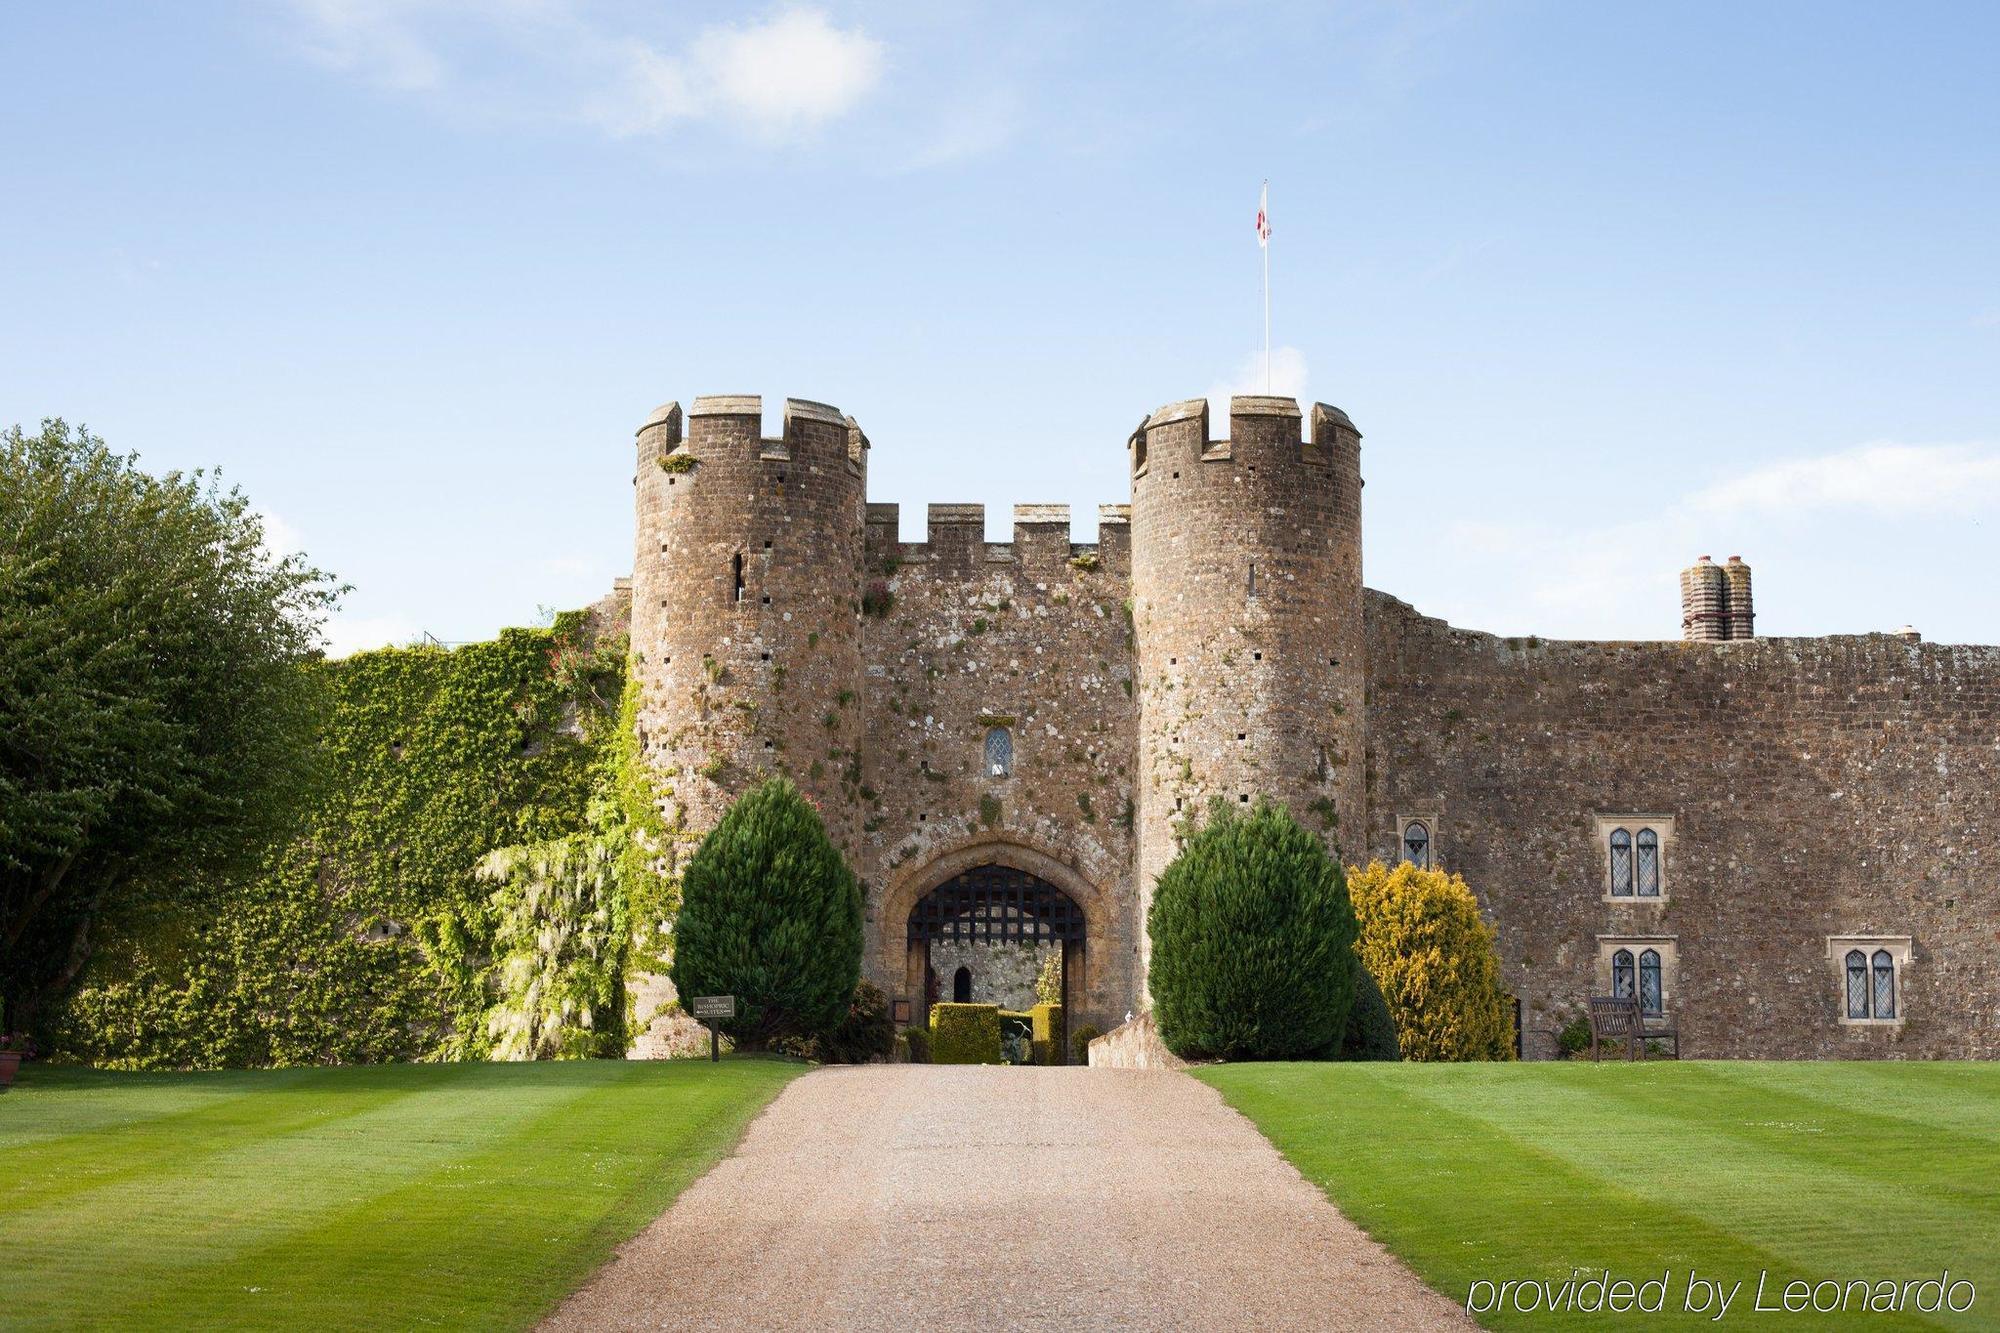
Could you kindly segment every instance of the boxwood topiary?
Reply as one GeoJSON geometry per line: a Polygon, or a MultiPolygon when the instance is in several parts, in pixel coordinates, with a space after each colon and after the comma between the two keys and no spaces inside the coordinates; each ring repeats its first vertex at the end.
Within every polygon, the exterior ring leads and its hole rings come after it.
{"type": "Polygon", "coordinates": [[[1037,1065],[1055,1065],[1060,1063],[1063,1020],[1063,1007],[1060,1003],[1044,1001],[1030,1007],[1027,1012],[1031,1022],[1033,1063],[1037,1065]]]}
{"type": "Polygon", "coordinates": [[[1356,986],[1354,948],[1357,929],[1343,874],[1316,836],[1299,825],[1286,808],[1261,801],[1245,816],[1217,801],[1207,825],[1188,839],[1180,856],[1160,875],[1148,917],[1152,954],[1150,980],[1160,1036],[1169,1049],[1187,1059],[1307,1059],[1335,1051],[1344,1033],[1356,986]]]}
{"type": "Polygon", "coordinates": [[[930,1006],[930,1062],[937,1064],[998,1064],[1001,1060],[1001,1015],[999,1006],[991,1004],[940,1003],[930,1006]]]}

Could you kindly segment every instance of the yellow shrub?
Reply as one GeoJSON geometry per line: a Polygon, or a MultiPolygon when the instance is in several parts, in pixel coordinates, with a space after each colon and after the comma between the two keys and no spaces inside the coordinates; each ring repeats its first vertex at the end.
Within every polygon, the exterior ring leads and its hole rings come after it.
{"type": "Polygon", "coordinates": [[[1391,869],[1379,862],[1348,871],[1348,887],[1360,928],[1355,951],[1379,985],[1395,1021],[1403,1059],[1419,1061],[1512,1060],[1512,1034],[1506,998],[1501,990],[1494,932],[1481,916],[1476,898],[1461,876],[1401,863],[1391,869]]]}
{"type": "Polygon", "coordinates": [[[1001,1062],[1001,1010],[995,1004],[937,1003],[930,1007],[930,1062],[936,1064],[997,1064],[1001,1062]]]}

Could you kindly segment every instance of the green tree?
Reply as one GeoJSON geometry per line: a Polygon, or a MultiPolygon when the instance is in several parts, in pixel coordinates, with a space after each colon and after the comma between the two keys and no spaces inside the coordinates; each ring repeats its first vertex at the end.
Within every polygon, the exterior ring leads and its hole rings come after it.
{"type": "Polygon", "coordinates": [[[1184,1058],[1271,1059],[1323,1057],[1338,1050],[1355,992],[1355,919],[1341,870],[1314,835],[1300,826],[1285,808],[1261,802],[1245,817],[1217,801],[1206,826],[1187,839],[1183,852],[1159,877],[1147,922],[1152,946],[1150,982],[1161,1039],[1184,1058]]]}
{"type": "Polygon", "coordinates": [[[1357,954],[1380,988],[1395,1022],[1402,1057],[1414,1061],[1512,1060],[1511,1025],[1502,988],[1494,932],[1481,915],[1474,894],[1461,876],[1402,862],[1392,869],[1379,862],[1349,872],[1348,880],[1361,930],[1357,954]]]}
{"type": "Polygon", "coordinates": [[[740,1050],[765,1049],[782,1039],[819,1037],[843,1021],[861,975],[862,901],[858,882],[828,838],[819,815],[789,780],[775,776],[742,795],[725,813],[684,867],[670,978],[683,1001],[698,995],[733,994],[739,998],[739,1018],[721,1025],[740,1050]]]}
{"type": "Polygon", "coordinates": [[[225,489],[210,472],[147,474],[86,431],[49,420],[32,436],[13,426],[0,435],[0,994],[8,1026],[29,1026],[47,998],[71,986],[91,954],[92,928],[106,915],[139,900],[177,895],[246,864],[290,819],[310,768],[318,681],[303,665],[320,656],[320,628],[342,589],[298,555],[274,557],[265,549],[263,523],[239,489],[225,489]]]}

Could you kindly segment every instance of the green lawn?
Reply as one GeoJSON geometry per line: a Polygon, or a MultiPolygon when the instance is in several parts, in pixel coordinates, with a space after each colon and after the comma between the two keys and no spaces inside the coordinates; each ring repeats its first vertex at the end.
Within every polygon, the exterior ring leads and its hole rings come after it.
{"type": "Polygon", "coordinates": [[[175,1327],[520,1327],[536,1320],[731,1147],[749,1121],[803,1065],[747,1058],[723,1061],[415,1065],[197,1074],[118,1074],[28,1065],[0,1104],[0,1326],[175,1327]]]}
{"type": "Polygon", "coordinates": [[[1690,1274],[1744,1284],[1723,1325],[1771,1323],[1778,1328],[2000,1327],[2000,1065],[1957,1063],[1605,1063],[1510,1065],[1234,1065],[1198,1071],[1350,1216],[1449,1297],[1463,1303],[1476,1280],[1537,1279],[1556,1288],[1578,1268],[1643,1281],[1671,1272],[1663,1316],[1483,1314],[1494,1327],[1632,1327],[1708,1321],[1681,1312],[1690,1274]],[[1791,1279],[1935,1279],[1944,1268],[1973,1282],[1974,1302],[1964,1315],[1751,1313],[1758,1273],[1769,1271],[1765,1303],[1775,1305],[1791,1279]]]}

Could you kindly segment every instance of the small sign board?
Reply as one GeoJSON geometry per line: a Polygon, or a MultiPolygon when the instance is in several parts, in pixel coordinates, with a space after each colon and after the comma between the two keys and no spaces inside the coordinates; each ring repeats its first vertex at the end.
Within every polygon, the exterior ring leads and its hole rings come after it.
{"type": "Polygon", "coordinates": [[[694,997],[691,1002],[691,1015],[698,1019],[734,1019],[737,1015],[736,997],[732,995],[694,997]]]}

